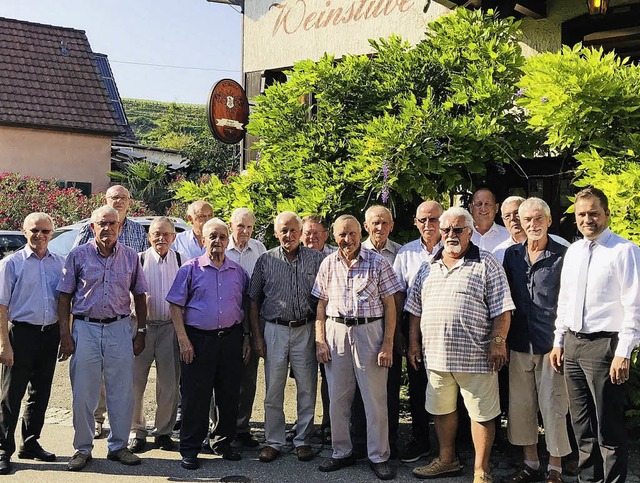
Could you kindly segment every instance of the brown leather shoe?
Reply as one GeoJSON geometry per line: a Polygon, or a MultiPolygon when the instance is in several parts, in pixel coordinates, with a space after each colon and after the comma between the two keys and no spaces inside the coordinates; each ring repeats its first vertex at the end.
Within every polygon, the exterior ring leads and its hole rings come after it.
{"type": "Polygon", "coordinates": [[[309,461],[313,459],[315,455],[312,449],[309,445],[302,445],[296,448],[296,453],[299,461],[309,461]]]}
{"type": "Polygon", "coordinates": [[[280,456],[280,451],[272,447],[268,446],[267,446],[260,452],[259,459],[262,462],[268,463],[271,462],[280,456]]]}

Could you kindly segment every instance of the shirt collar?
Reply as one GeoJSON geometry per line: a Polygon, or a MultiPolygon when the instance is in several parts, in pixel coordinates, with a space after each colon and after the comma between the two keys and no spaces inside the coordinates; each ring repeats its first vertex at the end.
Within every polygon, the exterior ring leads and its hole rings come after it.
{"type": "Polygon", "coordinates": [[[158,252],[152,247],[148,249],[148,250],[156,263],[161,264],[159,263],[164,263],[167,261],[171,251],[171,249],[163,259],[158,252]]]}
{"type": "Polygon", "coordinates": [[[229,258],[225,256],[223,263],[219,268],[214,265],[211,260],[206,253],[198,257],[197,257],[200,266],[209,266],[217,270],[222,271],[228,269],[234,268],[229,262],[229,258]]]}
{"type": "MultiPolygon", "coordinates": [[[[26,253],[25,258],[28,258],[32,256],[32,255],[36,257],[37,258],[39,258],[27,243],[24,247],[25,255],[26,253]]],[[[51,254],[48,249],[47,249],[46,253],[44,258],[45,258],[51,255],[51,254]]]]}
{"type": "MultiPolygon", "coordinates": [[[[462,259],[465,260],[480,261],[480,251],[478,247],[470,241],[469,246],[467,251],[464,255],[462,259]]],[[[445,246],[441,245],[440,249],[436,252],[432,259],[430,263],[435,263],[442,259],[442,254],[445,246]]]]}
{"type": "MultiPolygon", "coordinates": [[[[95,237],[94,238],[90,240],[90,242],[98,255],[104,258],[106,258],[98,249],[95,237]]],[[[120,243],[116,240],[116,242],[113,248],[113,253],[111,254],[116,254],[118,251],[120,243]]]]}
{"type": "Polygon", "coordinates": [[[421,249],[425,251],[427,253],[431,255],[435,255],[442,247],[443,246],[441,241],[438,241],[434,246],[431,252],[429,252],[426,246],[422,237],[417,241],[419,241],[421,249]]]}
{"type": "MultiPolygon", "coordinates": [[[[388,251],[392,253],[396,252],[395,248],[392,244],[390,239],[388,237],[382,249],[379,253],[381,253],[384,251],[388,251]]],[[[361,245],[368,249],[374,251],[378,252],[377,251],[374,246],[370,239],[371,238],[367,238],[361,245]]]]}
{"type": "MultiPolygon", "coordinates": [[[[594,242],[598,245],[602,245],[604,246],[607,242],[612,233],[609,227],[608,227],[595,239],[590,241],[594,242]]],[[[586,244],[591,240],[584,238],[586,244]]]]}
{"type": "Polygon", "coordinates": [[[237,247],[233,237],[232,235],[229,240],[229,244],[228,245],[227,250],[234,250],[241,253],[246,250],[250,250],[254,247],[252,247],[252,243],[253,239],[251,237],[248,241],[244,249],[245,250],[241,250],[237,247]]]}

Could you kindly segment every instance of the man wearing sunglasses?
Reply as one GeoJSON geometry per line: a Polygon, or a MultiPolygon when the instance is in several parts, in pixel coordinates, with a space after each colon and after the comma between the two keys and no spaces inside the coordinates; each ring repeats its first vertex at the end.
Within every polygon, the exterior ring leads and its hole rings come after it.
{"type": "Polygon", "coordinates": [[[0,261],[0,354],[2,369],[0,411],[0,474],[9,474],[11,467],[10,458],[16,448],[14,435],[24,394],[29,385],[28,400],[22,422],[22,444],[17,456],[22,459],[37,459],[43,461],[55,461],[56,455],[44,450],[38,442],[43,425],[52,385],[60,336],[57,312],[58,292],[56,288],[62,272],[63,258],[48,251],[48,246],[54,228],[52,219],[46,213],[31,213],[24,219],[23,232],[27,239],[27,246],[0,261]]]}
{"type": "Polygon", "coordinates": [[[433,415],[440,448],[439,455],[427,466],[415,468],[412,473],[419,478],[443,477],[459,473],[462,468],[455,452],[455,439],[458,425],[457,400],[459,391],[470,416],[472,437],[475,449],[474,483],[492,482],[489,464],[490,453],[495,435],[495,419],[500,413],[497,372],[505,364],[507,355],[505,342],[510,322],[510,311],[514,309],[505,272],[495,257],[471,243],[473,218],[465,209],[454,207],[444,212],[440,220],[443,247],[429,262],[422,265],[408,294],[405,309],[410,315],[409,360],[416,370],[423,356],[428,370],[428,383],[426,397],[426,410],[433,415]]]}

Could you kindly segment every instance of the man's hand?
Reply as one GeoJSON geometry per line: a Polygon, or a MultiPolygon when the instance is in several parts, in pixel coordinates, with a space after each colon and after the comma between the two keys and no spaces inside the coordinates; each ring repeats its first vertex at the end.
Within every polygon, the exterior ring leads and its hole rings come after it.
{"type": "Polygon", "coordinates": [[[6,344],[2,344],[2,346],[0,349],[0,363],[9,367],[12,367],[14,363],[14,354],[10,343],[8,341],[6,344]]]}
{"type": "Polygon", "coordinates": [[[193,360],[195,356],[194,350],[189,338],[187,336],[178,339],[178,341],[180,352],[180,359],[187,364],[190,364],[193,360]]]}
{"type": "Polygon", "coordinates": [[[493,372],[498,372],[505,364],[507,360],[507,351],[506,342],[498,343],[491,341],[489,343],[487,360],[493,372]]]}
{"type": "Polygon", "coordinates": [[[563,348],[559,347],[554,347],[549,354],[550,362],[553,369],[559,374],[563,374],[563,363],[564,357],[563,352],[563,348]]]}
{"type": "Polygon", "coordinates": [[[243,353],[243,362],[245,365],[249,362],[251,355],[251,348],[250,337],[246,336],[243,336],[242,355],[243,353]]]}
{"type": "Polygon", "coordinates": [[[257,335],[254,331],[253,347],[257,357],[266,358],[266,344],[263,337],[258,333],[257,335]]]}
{"type": "Polygon", "coordinates": [[[619,356],[615,356],[612,361],[610,369],[610,373],[611,383],[619,385],[625,383],[629,379],[630,373],[630,359],[619,356]]]}
{"type": "Polygon", "coordinates": [[[393,349],[392,344],[386,344],[384,342],[378,354],[378,358],[377,362],[380,367],[388,368],[392,367],[393,361],[393,349]]]}
{"type": "Polygon", "coordinates": [[[316,341],[315,346],[316,344],[316,356],[318,363],[327,363],[331,361],[330,352],[327,344],[325,340],[321,341],[316,341]]]}
{"type": "Polygon", "coordinates": [[[422,360],[422,356],[421,347],[417,344],[410,344],[407,356],[409,362],[414,369],[417,370],[419,369],[419,365],[422,360]]]}
{"type": "Polygon", "coordinates": [[[64,337],[61,337],[59,350],[58,357],[58,361],[62,362],[66,360],[74,353],[75,349],[75,344],[70,334],[64,337]]]}
{"type": "Polygon", "coordinates": [[[142,353],[145,347],[145,335],[147,335],[143,332],[137,332],[136,335],[133,340],[133,350],[134,356],[138,356],[141,352],[142,353]]]}

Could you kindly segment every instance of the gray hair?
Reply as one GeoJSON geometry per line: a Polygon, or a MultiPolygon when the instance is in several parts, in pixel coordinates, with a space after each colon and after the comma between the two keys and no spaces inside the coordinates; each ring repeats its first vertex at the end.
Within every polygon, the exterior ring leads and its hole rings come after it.
{"type": "Polygon", "coordinates": [[[533,210],[538,209],[543,211],[547,219],[551,219],[551,214],[549,205],[543,200],[537,197],[530,197],[523,202],[519,207],[518,212],[521,219],[525,210],[533,210]]]}
{"type": "Polygon", "coordinates": [[[465,221],[465,227],[472,229],[474,228],[474,223],[472,215],[465,209],[461,207],[451,207],[442,214],[440,218],[440,223],[443,223],[445,219],[447,219],[463,217],[465,221]]]}
{"type": "Polygon", "coordinates": [[[127,195],[127,197],[131,198],[131,195],[129,190],[125,187],[121,185],[113,185],[107,189],[105,193],[105,197],[109,195],[109,192],[112,192],[116,190],[116,189],[120,189],[125,191],[127,195]]]}
{"type": "Polygon", "coordinates": [[[30,222],[36,223],[39,221],[48,221],[51,225],[54,230],[55,226],[52,218],[47,213],[41,212],[34,212],[29,214],[25,218],[23,222],[23,230],[27,231],[26,230],[26,225],[30,222]]]}
{"type": "Polygon", "coordinates": [[[232,213],[230,217],[230,221],[235,221],[236,219],[241,217],[247,215],[251,216],[255,223],[255,216],[252,210],[249,209],[245,207],[240,207],[242,208],[236,208],[232,213]]]}
{"type": "Polygon", "coordinates": [[[382,205],[371,205],[365,212],[365,222],[369,217],[372,211],[376,210],[381,209],[387,213],[388,213],[389,217],[393,220],[393,216],[390,210],[386,207],[382,205]]]}
{"type": "Polygon", "coordinates": [[[508,196],[502,203],[502,207],[503,207],[507,204],[515,203],[522,204],[525,200],[526,199],[520,196],[508,196]]]}
{"type": "Polygon", "coordinates": [[[332,231],[335,235],[335,227],[340,223],[347,221],[352,221],[356,223],[360,232],[362,231],[362,227],[360,223],[356,217],[352,215],[346,214],[339,216],[334,222],[332,226],[332,231]]]}
{"type": "Polygon", "coordinates": [[[229,229],[227,225],[224,221],[219,218],[213,218],[209,220],[203,225],[202,232],[212,230],[215,226],[224,228],[229,234],[229,229]]]}
{"type": "Polygon", "coordinates": [[[172,220],[169,218],[165,216],[160,216],[156,218],[151,222],[149,229],[151,232],[151,227],[154,227],[162,224],[166,224],[170,225],[172,230],[175,231],[175,226],[172,220]]]}
{"type": "Polygon", "coordinates": [[[302,220],[297,214],[291,211],[283,211],[277,215],[274,221],[274,230],[279,221],[283,218],[287,217],[294,218],[296,221],[299,227],[299,229],[302,229],[302,224],[303,226],[302,220]]]}
{"type": "Polygon", "coordinates": [[[187,214],[193,216],[196,212],[197,211],[206,206],[208,206],[213,212],[213,209],[211,205],[206,201],[202,200],[197,200],[188,205],[187,212],[187,214]]]}
{"type": "Polygon", "coordinates": [[[93,210],[91,215],[90,222],[95,223],[100,216],[111,215],[115,216],[116,220],[120,221],[119,218],[119,214],[117,210],[110,206],[105,205],[93,210]]]}

